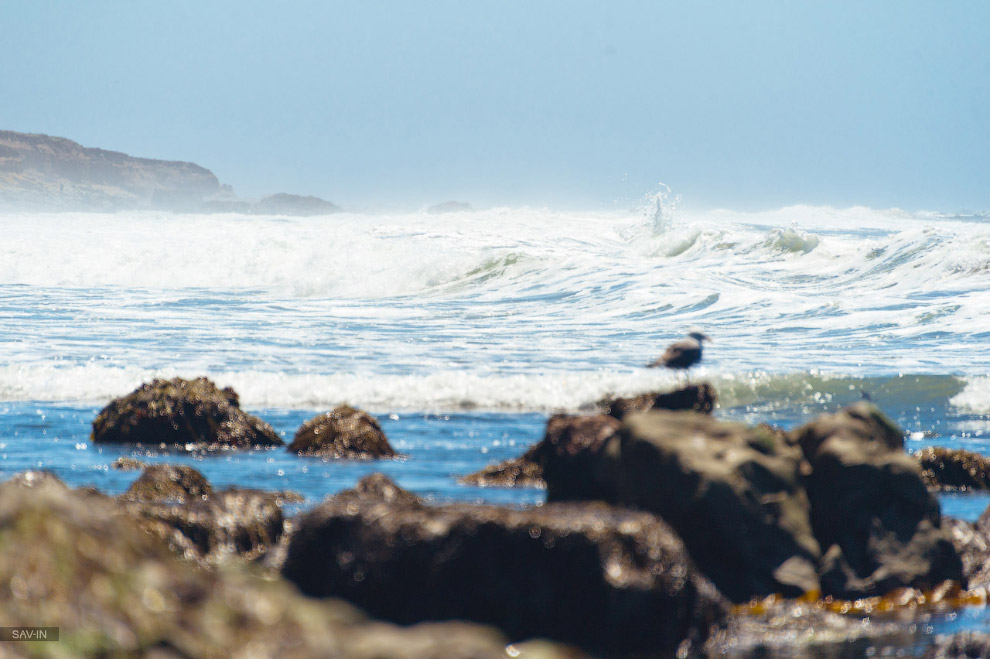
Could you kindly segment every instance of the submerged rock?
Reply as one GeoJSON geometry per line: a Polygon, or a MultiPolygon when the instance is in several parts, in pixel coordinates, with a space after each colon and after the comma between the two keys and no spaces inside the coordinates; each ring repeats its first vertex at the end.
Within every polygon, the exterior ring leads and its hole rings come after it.
{"type": "Polygon", "coordinates": [[[298,429],[292,442],[288,447],[288,451],[305,456],[316,456],[337,459],[375,459],[400,457],[389,443],[377,420],[367,413],[346,405],[339,405],[331,411],[317,416],[307,421],[298,429]]]}
{"type": "Polygon", "coordinates": [[[122,498],[148,502],[184,502],[188,500],[203,499],[212,494],[213,488],[205,477],[197,470],[184,465],[155,464],[146,467],[139,477],[122,496],[122,498]]]}
{"type": "Polygon", "coordinates": [[[118,457],[111,465],[112,468],[116,470],[126,471],[139,470],[147,466],[147,463],[130,457],[118,457]]]}
{"type": "Polygon", "coordinates": [[[948,532],[942,525],[938,502],[925,486],[918,463],[903,451],[903,433],[871,403],[858,403],[832,415],[824,415],[791,433],[793,441],[800,446],[811,467],[811,474],[804,480],[811,504],[813,528],[824,552],[820,569],[823,594],[848,599],[881,595],[897,588],[908,587],[929,590],[946,580],[963,581],[962,565],[948,532]]]}
{"type": "MultiPolygon", "coordinates": [[[[267,578],[242,564],[227,564],[222,570],[204,569],[174,556],[156,537],[144,532],[127,516],[114,511],[121,504],[110,498],[96,498],[66,489],[52,481],[31,489],[10,483],[0,486],[0,616],[6,625],[34,626],[40,624],[60,627],[60,643],[38,645],[51,647],[60,656],[328,656],[370,659],[380,657],[504,657],[505,639],[494,630],[462,623],[424,625],[404,628],[368,620],[350,605],[339,601],[316,601],[299,595],[288,583],[267,578]]],[[[556,656],[556,649],[542,645],[539,656],[556,656]]],[[[25,652],[47,652],[47,647],[22,647],[25,652]]],[[[525,658],[527,646],[519,647],[525,658]]]]}
{"type": "Polygon", "coordinates": [[[543,449],[543,441],[532,446],[521,456],[487,466],[478,471],[460,478],[459,483],[478,487],[537,488],[545,488],[546,484],[543,478],[543,467],[539,460],[543,449]]]}
{"type": "Polygon", "coordinates": [[[927,447],[913,454],[922,469],[922,477],[929,488],[952,490],[990,490],[990,458],[974,452],[961,449],[951,449],[943,447],[927,447]]]}
{"type": "Polygon", "coordinates": [[[626,398],[606,398],[599,402],[599,406],[604,413],[621,420],[630,413],[643,412],[655,409],[661,409],[673,411],[689,410],[707,414],[711,413],[717,404],[717,396],[713,387],[706,383],[692,385],[669,392],[654,392],[626,398]]]}
{"type": "Polygon", "coordinates": [[[537,636],[572,642],[601,652],[674,651],[687,639],[702,642],[711,623],[725,616],[725,605],[712,585],[695,571],[680,541],[664,522],[649,514],[613,508],[603,504],[549,504],[538,508],[518,509],[460,504],[427,506],[400,495],[390,500],[346,496],[331,499],[301,517],[290,543],[282,573],[308,595],[343,597],[386,619],[405,624],[426,620],[464,619],[496,625],[513,639],[537,636]]]}
{"type": "Polygon", "coordinates": [[[620,431],[614,470],[616,502],[655,512],[678,531],[699,567],[727,597],[738,603],[755,596],[777,593],[793,597],[820,590],[815,568],[821,552],[811,525],[808,499],[801,484],[802,452],[783,441],[780,435],[735,423],[719,422],[709,416],[693,412],[652,411],[627,417],[620,431]]]}
{"type": "Polygon", "coordinates": [[[267,447],[283,445],[282,441],[270,426],[256,417],[244,413],[240,408],[237,394],[230,388],[220,390],[207,378],[189,380],[175,378],[171,380],[158,379],[143,385],[133,392],[108,404],[94,420],[91,440],[95,443],[134,444],[149,446],[181,447],[190,450],[242,449],[254,447],[267,447]]]}

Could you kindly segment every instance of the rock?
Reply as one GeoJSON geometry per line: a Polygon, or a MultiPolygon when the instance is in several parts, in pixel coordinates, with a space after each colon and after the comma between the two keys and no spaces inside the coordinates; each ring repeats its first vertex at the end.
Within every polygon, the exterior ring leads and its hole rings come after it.
{"type": "Polygon", "coordinates": [[[606,452],[609,442],[614,439],[621,424],[614,418],[604,415],[578,416],[554,415],[548,421],[540,457],[544,479],[547,484],[547,501],[586,500],[615,500],[613,465],[606,452]]]}
{"type": "Polygon", "coordinates": [[[68,490],[68,486],[53,472],[49,470],[28,470],[17,474],[3,484],[6,488],[19,487],[27,489],[40,488],[52,488],[68,490]]]}
{"type": "Polygon", "coordinates": [[[376,459],[400,457],[391,446],[376,419],[369,414],[346,405],[339,405],[331,411],[317,416],[304,423],[297,432],[287,450],[299,455],[323,457],[337,459],[376,459]]]}
{"type": "Polygon", "coordinates": [[[939,635],[923,655],[923,659],[978,659],[990,657],[990,633],[974,630],[958,632],[950,635],[939,635]]]}
{"type": "Polygon", "coordinates": [[[207,497],[189,500],[181,505],[147,502],[125,503],[125,511],[138,521],[139,526],[166,542],[171,549],[188,559],[213,564],[220,563],[236,555],[251,561],[260,558],[277,544],[284,530],[284,522],[281,500],[277,493],[238,488],[230,488],[212,493],[207,497]]]}
{"type": "Polygon", "coordinates": [[[220,390],[207,378],[191,380],[176,378],[171,380],[158,379],[143,385],[133,392],[108,404],[94,420],[91,442],[102,443],[179,447],[190,450],[244,449],[254,447],[269,447],[283,445],[282,441],[270,426],[256,417],[244,413],[240,408],[237,394],[230,388],[220,390]]]}
{"type": "Polygon", "coordinates": [[[962,565],[963,579],[968,588],[975,591],[982,590],[990,595],[990,508],[981,515],[975,524],[959,519],[946,518],[943,522],[960,558],[962,565]]]}
{"type": "Polygon", "coordinates": [[[130,457],[118,457],[111,465],[112,469],[125,471],[138,470],[142,469],[147,466],[147,463],[130,457]]]}
{"type": "Polygon", "coordinates": [[[290,542],[282,573],[308,595],[343,597],[386,619],[404,624],[427,620],[464,619],[496,625],[512,639],[542,637],[575,643],[597,652],[610,653],[641,651],[673,652],[685,641],[702,642],[711,624],[725,615],[725,604],[711,584],[695,571],[679,539],[663,521],[649,514],[613,508],[603,504],[555,504],[523,509],[457,504],[430,507],[401,497],[392,501],[347,497],[329,500],[301,517],[290,542]]]}
{"type": "MultiPolygon", "coordinates": [[[[316,601],[302,596],[285,581],[269,579],[242,564],[226,564],[222,570],[201,568],[174,555],[155,538],[139,529],[129,517],[112,511],[121,504],[110,498],[96,499],[49,483],[29,490],[14,484],[0,485],[0,585],[3,595],[0,609],[5,626],[59,626],[60,642],[49,650],[43,647],[10,648],[8,652],[55,653],[60,656],[343,657],[358,659],[405,657],[505,658],[505,639],[492,629],[461,623],[435,624],[404,628],[369,620],[350,605],[336,600],[316,601]]],[[[532,650],[540,657],[562,656],[560,649],[538,644],[532,650]]],[[[518,648],[524,658],[530,648],[524,644],[518,648]]]]}
{"type": "Polygon", "coordinates": [[[477,472],[462,477],[457,481],[462,484],[480,487],[514,487],[545,488],[546,484],[543,478],[543,468],[539,461],[543,446],[543,442],[539,442],[529,448],[524,455],[487,466],[477,472]]]}
{"type": "Polygon", "coordinates": [[[623,423],[614,447],[615,501],[657,513],[679,533],[697,565],[728,598],[739,603],[754,596],[778,593],[791,597],[819,591],[819,585],[815,567],[821,554],[810,523],[808,499],[801,485],[801,451],[784,442],[778,434],[740,424],[719,422],[707,415],[691,412],[652,411],[628,416],[623,423]]]}
{"type": "Polygon", "coordinates": [[[37,210],[112,210],[146,208],[159,208],[183,210],[196,209],[204,198],[217,192],[219,188],[217,177],[210,171],[192,163],[135,158],[122,153],[86,147],[67,139],[45,135],[0,131],[0,207],[16,207],[37,210]]]}
{"type": "Polygon", "coordinates": [[[655,409],[663,409],[673,411],[690,410],[706,414],[710,414],[717,404],[717,396],[713,387],[706,383],[698,385],[692,385],[670,392],[656,392],[643,394],[628,398],[614,398],[608,397],[599,402],[599,406],[604,413],[621,420],[628,414],[636,412],[643,412],[655,409]]]}
{"type": "Polygon", "coordinates": [[[426,213],[431,214],[442,214],[458,212],[470,212],[474,210],[469,203],[457,201],[448,201],[430,206],[426,208],[426,213]]]}
{"type": "Polygon", "coordinates": [[[415,504],[424,503],[422,498],[400,487],[388,477],[380,473],[374,473],[360,479],[354,488],[342,491],[333,496],[333,500],[339,503],[349,501],[359,502],[378,501],[389,503],[400,503],[415,504]]]}
{"type": "Polygon", "coordinates": [[[772,657],[812,657],[822,659],[861,659],[865,657],[904,656],[903,651],[917,647],[921,635],[917,625],[904,624],[891,620],[840,614],[825,610],[814,604],[792,600],[782,600],[766,606],[758,605],[755,611],[739,612],[732,616],[712,634],[700,655],[712,659],[764,659],[772,657]]]}
{"type": "Polygon", "coordinates": [[[929,591],[945,580],[962,581],[962,564],[948,533],[942,526],[938,502],[925,486],[918,463],[903,451],[903,433],[873,405],[863,402],[846,408],[836,414],[824,415],[791,433],[792,440],[800,447],[812,469],[805,482],[811,506],[815,534],[824,552],[820,569],[823,594],[847,599],[882,595],[897,588],[908,587],[929,591]]]}
{"type": "Polygon", "coordinates": [[[283,193],[279,193],[264,198],[251,207],[251,212],[255,214],[263,214],[301,216],[324,215],[335,213],[342,209],[330,202],[314,196],[305,196],[283,193]]]}
{"type": "Polygon", "coordinates": [[[922,469],[922,477],[929,488],[944,490],[990,490],[990,459],[977,453],[961,449],[952,449],[941,447],[927,447],[914,453],[914,457],[919,463],[922,469]]]}
{"type": "Polygon", "coordinates": [[[146,467],[139,477],[122,496],[122,498],[148,502],[184,502],[188,500],[203,499],[212,494],[213,488],[207,480],[199,471],[185,465],[155,464],[146,467]]]}

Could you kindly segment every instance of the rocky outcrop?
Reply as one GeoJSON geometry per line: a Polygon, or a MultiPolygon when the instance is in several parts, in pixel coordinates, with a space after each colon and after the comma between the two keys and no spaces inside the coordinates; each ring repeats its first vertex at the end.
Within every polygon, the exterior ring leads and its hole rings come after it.
{"type": "Polygon", "coordinates": [[[823,553],[820,569],[823,594],[849,599],[884,594],[896,588],[908,587],[932,589],[945,580],[962,581],[962,564],[948,533],[942,526],[938,502],[925,486],[918,463],[903,451],[903,433],[872,404],[859,403],[832,415],[823,415],[792,433],[792,439],[802,450],[811,468],[804,482],[811,505],[812,523],[823,553]]]}
{"type": "Polygon", "coordinates": [[[614,471],[615,501],[657,513],[678,531],[699,567],[727,597],[739,603],[754,596],[778,593],[791,597],[819,592],[816,564],[821,554],[810,520],[809,502],[802,485],[802,451],[784,442],[779,435],[733,423],[720,422],[706,415],[690,412],[654,411],[627,417],[619,433],[614,471]]]}
{"type": "Polygon", "coordinates": [[[922,476],[928,488],[940,490],[990,490],[990,458],[974,452],[961,449],[951,449],[943,447],[927,447],[913,454],[922,469],[922,476]]]}
{"type": "Polygon", "coordinates": [[[626,398],[605,398],[598,404],[604,413],[621,420],[628,414],[638,412],[644,412],[655,409],[675,411],[688,410],[709,414],[713,411],[717,404],[717,396],[713,387],[706,383],[698,385],[690,385],[680,389],[668,392],[654,392],[626,398]]]}
{"type": "Polygon", "coordinates": [[[957,519],[945,519],[944,523],[961,560],[964,580],[970,589],[976,591],[982,591],[990,595],[990,509],[987,509],[975,523],[957,519]]]}
{"type": "Polygon", "coordinates": [[[171,380],[158,379],[143,385],[133,392],[108,404],[94,420],[91,440],[95,443],[132,444],[153,447],[177,448],[189,451],[206,451],[281,446],[283,442],[270,426],[256,417],[247,414],[240,409],[237,395],[231,388],[219,389],[207,378],[191,380],[176,378],[171,380]]]}
{"type": "Polygon", "coordinates": [[[53,209],[119,210],[123,209],[162,208],[181,210],[198,209],[204,198],[216,193],[220,188],[218,179],[212,172],[193,163],[135,158],[122,153],[86,147],[67,139],[45,135],[0,131],[0,206],[15,207],[40,210],[53,209]]]}
{"type": "Polygon", "coordinates": [[[548,504],[537,508],[519,509],[457,504],[430,507],[401,496],[390,501],[349,497],[329,500],[301,517],[291,540],[282,573],[308,595],[345,597],[375,615],[404,624],[427,620],[464,619],[496,625],[513,639],[536,636],[572,642],[600,652],[652,651],[673,652],[686,640],[703,641],[710,624],[725,615],[725,605],[711,584],[696,573],[679,539],[665,523],[650,514],[613,508],[603,504],[548,504]]]}
{"type": "MultiPolygon", "coordinates": [[[[0,581],[3,589],[2,617],[5,625],[33,626],[40,624],[59,627],[60,639],[54,650],[60,656],[151,656],[220,657],[273,656],[373,658],[380,657],[505,657],[505,639],[492,629],[458,622],[402,628],[369,620],[350,605],[336,600],[316,601],[299,595],[293,587],[233,563],[221,570],[204,569],[176,557],[154,536],[144,532],[127,516],[114,512],[117,501],[74,492],[50,479],[39,479],[32,488],[6,483],[0,487],[0,581]]],[[[554,648],[544,645],[535,649],[540,657],[560,656],[554,648]]],[[[527,656],[527,645],[520,645],[521,656],[527,656]]]]}
{"type": "Polygon", "coordinates": [[[616,501],[614,467],[612,456],[605,454],[609,443],[614,438],[621,424],[612,417],[604,415],[581,416],[555,415],[548,420],[543,450],[540,459],[547,488],[548,501],[595,500],[616,501]]]}
{"type": "Polygon", "coordinates": [[[288,447],[288,451],[299,455],[314,456],[336,459],[379,459],[400,457],[389,443],[377,420],[370,415],[347,405],[339,405],[331,411],[317,416],[304,423],[297,431],[292,442],[288,447]]]}
{"type": "Polygon", "coordinates": [[[340,212],[340,208],[332,203],[314,196],[303,196],[284,193],[280,193],[263,198],[251,206],[250,212],[256,214],[300,216],[325,215],[340,212]]]}
{"type": "Polygon", "coordinates": [[[114,470],[127,471],[140,470],[147,466],[147,463],[130,457],[123,456],[116,459],[111,465],[114,470]]]}

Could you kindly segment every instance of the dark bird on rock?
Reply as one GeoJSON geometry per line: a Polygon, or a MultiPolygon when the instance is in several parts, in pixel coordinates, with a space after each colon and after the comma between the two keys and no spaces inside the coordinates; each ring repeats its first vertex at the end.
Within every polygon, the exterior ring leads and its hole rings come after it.
{"type": "Polygon", "coordinates": [[[702,360],[702,342],[712,340],[707,335],[697,329],[691,329],[686,337],[671,344],[659,358],[647,365],[648,368],[663,367],[685,371],[702,360]]]}

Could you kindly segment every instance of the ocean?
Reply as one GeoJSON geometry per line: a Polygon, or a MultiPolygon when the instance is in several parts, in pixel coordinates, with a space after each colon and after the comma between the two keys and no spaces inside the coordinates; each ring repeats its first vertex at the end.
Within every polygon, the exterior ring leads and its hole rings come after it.
{"type": "MultiPolygon", "coordinates": [[[[478,489],[457,484],[457,477],[522,452],[541,437],[549,413],[589,411],[606,394],[632,394],[674,386],[675,374],[642,367],[691,326],[701,326],[713,339],[692,379],[712,382],[719,393],[718,417],[791,426],[868,396],[906,429],[910,450],[940,444],[990,452],[990,217],[799,205],[770,212],[692,211],[675,208],[660,194],[633,211],[573,212],[536,208],[504,208],[446,213],[346,213],[312,218],[146,213],[2,214],[0,226],[0,479],[33,467],[51,469],[71,485],[91,485],[110,493],[123,492],[138,474],[109,468],[122,455],[194,465],[215,484],[296,490],[306,497],[305,509],[373,471],[384,471],[409,490],[438,499],[522,504],[542,501],[541,490],[478,489]],[[289,441],[301,422],[344,401],[374,413],[404,461],[328,462],[270,450],[211,455],[147,455],[88,443],[92,420],[104,404],[155,377],[203,376],[240,393],[242,407],[267,421],[289,441]]],[[[944,512],[974,520],[990,503],[986,494],[942,495],[944,512]]]]}

